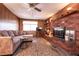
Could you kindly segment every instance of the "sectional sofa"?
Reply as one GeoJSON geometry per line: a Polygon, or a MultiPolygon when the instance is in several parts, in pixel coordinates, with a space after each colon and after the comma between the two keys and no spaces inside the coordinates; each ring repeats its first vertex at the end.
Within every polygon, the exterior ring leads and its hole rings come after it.
{"type": "Polygon", "coordinates": [[[22,39],[24,39],[23,35],[26,35],[28,33],[24,32],[20,33],[17,31],[10,31],[12,30],[8,31],[4,30],[2,31],[0,31],[0,55],[10,55],[14,53],[15,51],[19,46],[22,42],[22,39]]]}

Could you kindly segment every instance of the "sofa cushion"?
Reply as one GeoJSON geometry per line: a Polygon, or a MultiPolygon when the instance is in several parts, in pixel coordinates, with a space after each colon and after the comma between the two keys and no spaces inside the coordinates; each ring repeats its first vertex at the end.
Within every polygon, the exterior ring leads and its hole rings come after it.
{"type": "Polygon", "coordinates": [[[16,45],[19,40],[20,42],[20,39],[16,37],[13,38],[13,43],[16,43],[16,45]]]}
{"type": "Polygon", "coordinates": [[[14,35],[17,36],[19,35],[19,32],[17,31],[13,31],[14,35]]]}
{"type": "Polygon", "coordinates": [[[13,32],[14,31],[8,31],[9,36],[14,37],[15,36],[13,32]]]}
{"type": "Polygon", "coordinates": [[[9,36],[8,32],[6,31],[1,31],[1,35],[4,36],[9,36]]]}
{"type": "Polygon", "coordinates": [[[14,37],[13,38],[13,42],[16,43],[19,41],[21,41],[22,38],[23,40],[23,36],[16,36],[14,37]]]}
{"type": "Polygon", "coordinates": [[[25,31],[23,31],[22,35],[26,35],[28,33],[25,31]]]}
{"type": "Polygon", "coordinates": [[[23,35],[23,32],[20,32],[19,35],[23,35]]]}

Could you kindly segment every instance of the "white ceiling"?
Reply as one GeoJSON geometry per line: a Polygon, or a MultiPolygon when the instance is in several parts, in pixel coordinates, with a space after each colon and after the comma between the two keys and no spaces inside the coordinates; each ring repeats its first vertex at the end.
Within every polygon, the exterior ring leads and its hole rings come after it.
{"type": "Polygon", "coordinates": [[[21,18],[28,19],[47,19],[48,18],[63,8],[67,5],[69,4],[67,3],[40,3],[37,5],[35,6],[42,10],[41,12],[36,11],[34,8],[30,8],[28,4],[26,3],[4,3],[5,6],[12,12],[17,16],[21,18]]]}

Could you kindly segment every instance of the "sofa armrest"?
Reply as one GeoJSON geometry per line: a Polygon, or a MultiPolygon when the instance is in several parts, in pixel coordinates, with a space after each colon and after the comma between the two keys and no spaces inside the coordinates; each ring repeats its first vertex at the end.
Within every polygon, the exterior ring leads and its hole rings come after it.
{"type": "Polygon", "coordinates": [[[0,55],[8,55],[13,53],[13,43],[11,37],[0,37],[0,55]]]}

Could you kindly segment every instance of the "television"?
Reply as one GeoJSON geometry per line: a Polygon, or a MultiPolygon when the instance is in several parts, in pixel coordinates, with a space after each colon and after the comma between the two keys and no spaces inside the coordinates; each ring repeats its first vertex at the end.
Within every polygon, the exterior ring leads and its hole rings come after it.
{"type": "Polygon", "coordinates": [[[53,36],[63,39],[65,38],[65,27],[57,26],[53,28],[53,36]]]}

